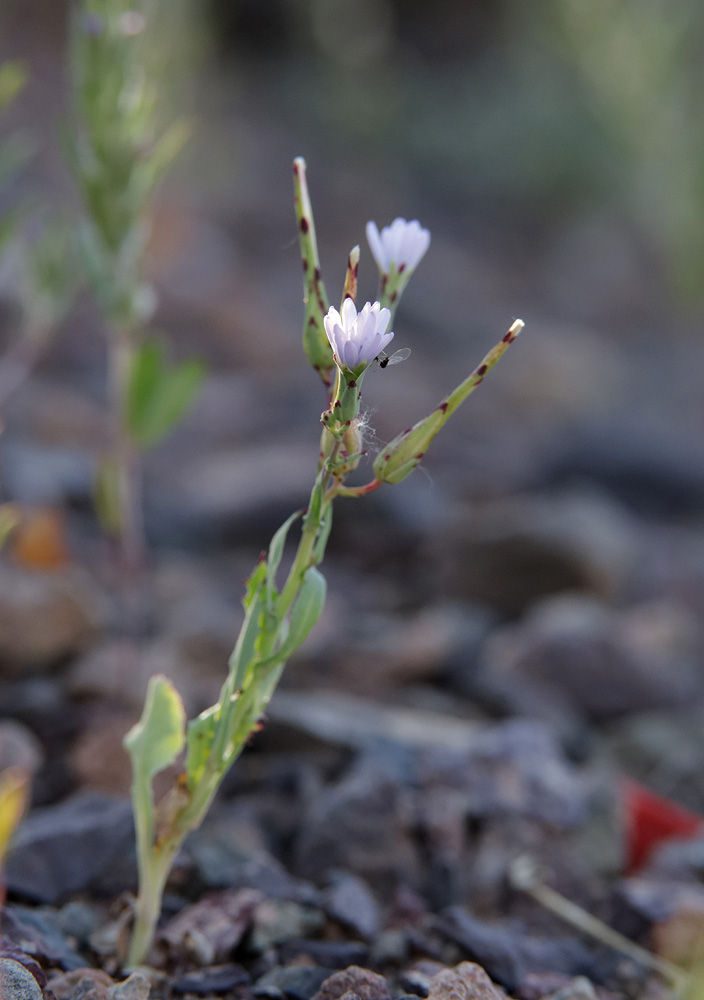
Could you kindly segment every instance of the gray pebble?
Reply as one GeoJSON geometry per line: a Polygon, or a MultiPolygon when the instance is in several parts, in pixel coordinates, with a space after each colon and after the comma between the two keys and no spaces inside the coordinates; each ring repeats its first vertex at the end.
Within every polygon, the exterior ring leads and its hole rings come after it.
{"type": "Polygon", "coordinates": [[[33,975],[20,963],[9,958],[0,958],[0,995],[3,1000],[42,1000],[43,995],[42,991],[33,975]]]}

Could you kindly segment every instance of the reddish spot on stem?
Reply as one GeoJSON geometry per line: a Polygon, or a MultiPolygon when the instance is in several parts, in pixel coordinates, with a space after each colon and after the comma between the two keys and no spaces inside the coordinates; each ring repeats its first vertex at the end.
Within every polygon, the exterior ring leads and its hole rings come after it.
{"type": "Polygon", "coordinates": [[[315,280],[319,282],[321,279],[321,271],[319,267],[315,267],[315,280]]]}
{"type": "Polygon", "coordinates": [[[403,273],[405,271],[406,267],[406,263],[405,262],[400,265],[398,269],[398,273],[399,275],[403,273]]]}
{"type": "Polygon", "coordinates": [[[306,218],[304,216],[300,221],[300,228],[302,233],[307,234],[309,230],[309,224],[306,218]]]}
{"type": "Polygon", "coordinates": [[[304,258],[302,258],[302,263],[304,272],[307,271],[308,265],[308,263],[306,259],[304,258]]]}
{"type": "Polygon", "coordinates": [[[421,461],[424,456],[424,453],[419,453],[419,454],[415,456],[415,460],[419,462],[421,461]]]}
{"type": "Polygon", "coordinates": [[[350,380],[347,384],[348,388],[352,388],[356,387],[356,383],[357,384],[355,380],[350,380]]]}
{"type": "Polygon", "coordinates": [[[483,377],[486,373],[488,369],[488,367],[486,364],[482,364],[477,370],[477,374],[479,377],[483,377]]]}
{"type": "Polygon", "coordinates": [[[398,292],[394,291],[390,297],[390,301],[391,303],[395,302],[398,296],[398,292]]]}
{"type": "Polygon", "coordinates": [[[448,406],[448,405],[447,401],[445,401],[438,405],[437,410],[443,413],[447,410],[448,406]]]}
{"type": "Polygon", "coordinates": [[[511,343],[515,338],[515,333],[511,330],[509,330],[502,339],[502,342],[507,343],[511,343]]]}

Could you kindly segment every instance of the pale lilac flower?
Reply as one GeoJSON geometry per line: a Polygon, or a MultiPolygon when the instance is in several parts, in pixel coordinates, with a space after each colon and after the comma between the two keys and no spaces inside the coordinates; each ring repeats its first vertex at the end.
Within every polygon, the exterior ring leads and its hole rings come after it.
{"type": "Polygon", "coordinates": [[[338,365],[354,371],[363,365],[368,366],[389,343],[394,336],[393,332],[386,332],[390,319],[390,309],[381,307],[379,302],[372,303],[367,302],[359,313],[352,299],[347,297],[342,304],[341,313],[332,306],[324,318],[324,327],[338,365]]]}
{"type": "Polygon", "coordinates": [[[413,271],[427,251],[430,241],[430,232],[422,228],[417,219],[410,222],[398,217],[391,225],[383,228],[380,234],[374,221],[367,222],[366,233],[370,248],[380,270],[384,274],[388,274],[393,264],[397,272],[413,271]]]}

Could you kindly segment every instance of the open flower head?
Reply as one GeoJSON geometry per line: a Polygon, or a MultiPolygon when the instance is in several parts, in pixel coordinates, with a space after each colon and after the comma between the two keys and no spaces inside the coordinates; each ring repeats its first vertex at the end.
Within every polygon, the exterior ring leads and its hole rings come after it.
{"type": "Polygon", "coordinates": [[[366,233],[371,251],[382,274],[388,274],[394,267],[398,274],[405,271],[409,273],[415,269],[427,250],[430,242],[430,232],[422,228],[417,219],[409,222],[402,218],[398,218],[389,226],[384,227],[380,233],[374,221],[367,222],[366,233]]]}
{"type": "Polygon", "coordinates": [[[332,306],[324,318],[324,327],[338,366],[357,373],[371,364],[382,350],[383,352],[394,336],[393,332],[386,332],[390,319],[390,309],[381,307],[379,302],[372,303],[367,302],[359,313],[352,299],[348,297],[344,300],[340,313],[332,306]]]}

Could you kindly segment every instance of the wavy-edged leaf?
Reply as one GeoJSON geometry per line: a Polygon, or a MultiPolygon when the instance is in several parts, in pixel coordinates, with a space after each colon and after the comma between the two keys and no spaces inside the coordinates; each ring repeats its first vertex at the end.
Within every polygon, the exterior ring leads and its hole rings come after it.
{"type": "Polygon", "coordinates": [[[150,679],[143,711],[140,721],[134,725],[124,738],[124,744],[132,760],[135,776],[148,780],[172,764],[184,748],[186,717],[183,703],[176,689],[164,675],[155,675],[150,679]]]}

